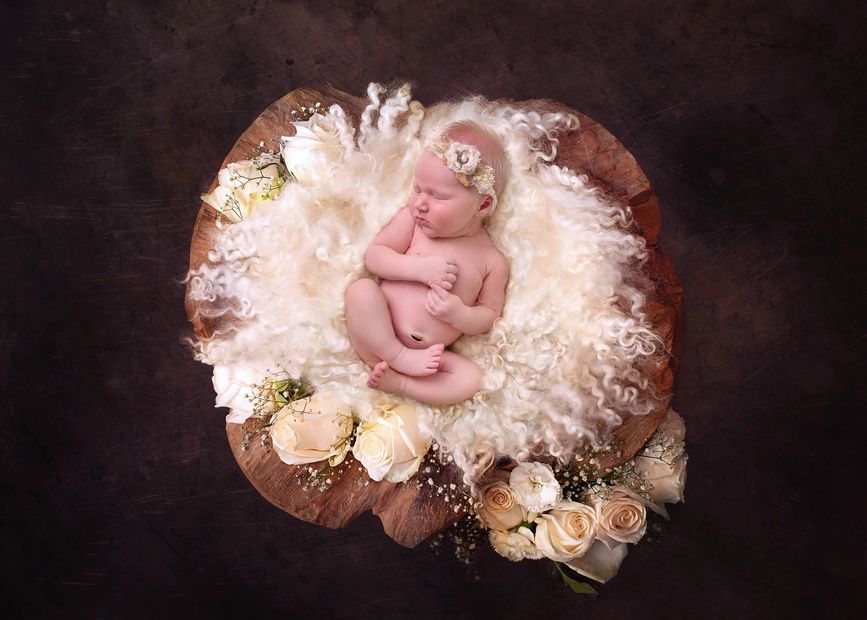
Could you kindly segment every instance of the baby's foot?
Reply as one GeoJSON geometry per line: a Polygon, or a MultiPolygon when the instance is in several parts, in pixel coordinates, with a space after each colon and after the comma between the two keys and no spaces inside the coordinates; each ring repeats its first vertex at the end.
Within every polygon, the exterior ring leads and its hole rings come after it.
{"type": "Polygon", "coordinates": [[[407,347],[403,347],[396,357],[389,361],[388,366],[400,373],[410,376],[427,376],[436,373],[440,366],[444,349],[444,344],[440,343],[431,346],[426,349],[411,349],[407,347]]]}
{"type": "Polygon", "coordinates": [[[406,377],[395,372],[389,368],[389,364],[384,361],[380,361],[372,370],[367,383],[370,388],[392,393],[403,393],[406,377]]]}
{"type": "Polygon", "coordinates": [[[387,362],[381,361],[374,367],[369,376],[367,384],[369,388],[378,389],[380,383],[384,375],[389,367],[387,362]]]}

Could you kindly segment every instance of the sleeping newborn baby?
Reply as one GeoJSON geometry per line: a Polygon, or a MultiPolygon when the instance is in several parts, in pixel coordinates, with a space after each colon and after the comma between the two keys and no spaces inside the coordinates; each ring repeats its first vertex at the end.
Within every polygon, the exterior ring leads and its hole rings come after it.
{"type": "Polygon", "coordinates": [[[381,282],[365,278],[353,283],[346,292],[346,317],[350,340],[356,352],[372,370],[368,380],[369,387],[403,395],[432,404],[452,404],[474,396],[480,386],[482,370],[472,362],[445,348],[463,334],[477,335],[489,331],[502,312],[509,271],[507,260],[491,241],[484,224],[497,205],[508,167],[505,153],[496,135],[475,123],[464,120],[449,126],[417,159],[411,201],[375,237],[365,254],[365,265],[381,282]]]}

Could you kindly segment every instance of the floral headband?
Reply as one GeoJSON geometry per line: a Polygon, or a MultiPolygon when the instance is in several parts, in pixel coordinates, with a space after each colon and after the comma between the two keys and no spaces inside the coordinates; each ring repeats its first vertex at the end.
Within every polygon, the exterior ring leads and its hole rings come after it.
{"type": "Polygon", "coordinates": [[[497,204],[497,197],[494,188],[495,177],[493,168],[489,165],[482,163],[481,154],[476,146],[458,142],[444,135],[440,135],[432,142],[428,144],[427,149],[439,158],[454,173],[463,186],[475,188],[480,194],[491,196],[492,200],[491,207],[489,212],[493,212],[497,204]]]}

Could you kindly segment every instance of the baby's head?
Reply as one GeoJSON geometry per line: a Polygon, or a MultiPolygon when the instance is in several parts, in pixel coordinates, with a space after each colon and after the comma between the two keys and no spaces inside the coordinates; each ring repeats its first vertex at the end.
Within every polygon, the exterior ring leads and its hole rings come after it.
{"type": "Polygon", "coordinates": [[[464,231],[473,229],[493,212],[506,184],[508,159],[497,135],[472,121],[460,121],[449,125],[429,143],[416,164],[412,204],[418,224],[431,236],[463,236],[464,231]]]}
{"type": "MultiPolygon", "coordinates": [[[[498,136],[492,131],[470,120],[465,120],[453,123],[447,126],[440,136],[463,145],[473,146],[479,151],[481,166],[491,166],[493,177],[492,187],[494,195],[493,203],[497,202],[496,198],[501,196],[506,183],[509,168],[507,155],[498,136]]],[[[491,214],[496,207],[494,203],[487,215],[491,214]]]]}

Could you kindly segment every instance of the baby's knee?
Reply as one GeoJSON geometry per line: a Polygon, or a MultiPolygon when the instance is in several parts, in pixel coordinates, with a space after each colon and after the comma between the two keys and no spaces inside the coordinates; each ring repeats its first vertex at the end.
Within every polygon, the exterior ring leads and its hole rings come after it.
{"type": "Polygon", "coordinates": [[[475,363],[465,358],[455,355],[448,370],[458,379],[460,384],[465,387],[469,394],[466,398],[470,397],[478,391],[481,386],[483,375],[482,369],[475,363]]]}
{"type": "Polygon", "coordinates": [[[345,300],[347,303],[351,303],[357,300],[368,298],[373,294],[380,294],[379,285],[370,278],[362,278],[352,283],[347,289],[345,295],[345,300]]]}
{"type": "Polygon", "coordinates": [[[466,371],[468,378],[468,382],[474,386],[474,394],[480,389],[483,376],[483,371],[479,366],[472,362],[470,362],[466,371]]]}

